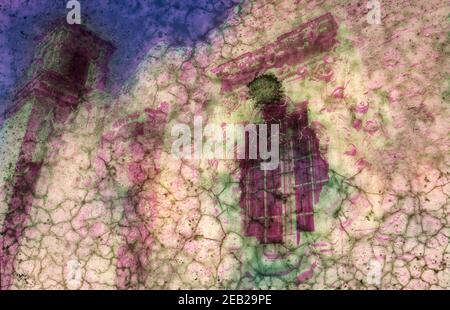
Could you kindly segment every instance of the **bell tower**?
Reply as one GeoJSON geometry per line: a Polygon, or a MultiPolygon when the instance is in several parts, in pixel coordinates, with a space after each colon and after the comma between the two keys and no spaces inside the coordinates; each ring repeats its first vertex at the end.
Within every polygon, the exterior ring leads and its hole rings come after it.
{"type": "Polygon", "coordinates": [[[44,36],[38,46],[26,79],[26,84],[18,90],[11,106],[6,112],[0,125],[0,156],[1,160],[0,168],[0,289],[7,289],[11,286],[14,273],[14,262],[32,205],[36,183],[47,152],[47,141],[55,132],[55,125],[63,125],[74,109],[84,100],[85,96],[94,90],[103,90],[108,72],[108,61],[115,48],[112,44],[100,38],[83,26],[61,23],[45,36],[44,36]]]}
{"type": "Polygon", "coordinates": [[[18,100],[29,95],[51,100],[53,99],[55,104],[62,105],[66,104],[73,105],[79,95],[84,95],[95,89],[104,89],[108,71],[108,61],[114,49],[112,44],[100,38],[90,31],[80,25],[69,25],[62,23],[43,38],[38,47],[27,77],[30,82],[18,92],[18,100]]]}

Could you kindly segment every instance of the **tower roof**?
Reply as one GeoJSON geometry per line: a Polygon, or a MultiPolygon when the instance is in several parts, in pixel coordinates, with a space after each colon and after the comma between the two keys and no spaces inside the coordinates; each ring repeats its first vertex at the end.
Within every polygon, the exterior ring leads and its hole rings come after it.
{"type": "Polygon", "coordinates": [[[70,25],[60,19],[49,32],[41,37],[39,43],[36,47],[31,67],[29,69],[23,83],[17,87],[11,106],[6,111],[4,117],[7,118],[19,108],[24,100],[31,95],[38,95],[44,98],[56,99],[57,103],[73,104],[81,91],[88,92],[93,89],[103,89],[107,78],[109,59],[116,47],[110,42],[101,38],[83,25],[70,25]]]}

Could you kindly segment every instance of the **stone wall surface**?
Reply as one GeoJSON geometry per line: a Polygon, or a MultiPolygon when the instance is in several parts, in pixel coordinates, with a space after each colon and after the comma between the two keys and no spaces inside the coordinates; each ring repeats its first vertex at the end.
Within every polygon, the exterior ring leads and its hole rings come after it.
{"type": "MultiPolygon", "coordinates": [[[[111,96],[101,90],[94,90],[79,100],[45,138],[46,148],[32,193],[32,199],[14,255],[12,268],[7,267],[4,248],[3,255],[2,288],[21,289],[179,289],[203,288],[312,289],[450,289],[449,156],[449,6],[443,1],[381,1],[381,24],[368,24],[368,9],[358,1],[243,1],[220,27],[209,33],[209,43],[199,43],[192,47],[174,47],[163,44],[153,47],[118,96],[111,96]],[[226,90],[216,68],[246,53],[270,53],[267,46],[281,36],[328,12],[337,23],[336,42],[330,49],[319,49],[304,59],[263,69],[280,79],[291,113],[307,101],[309,126],[317,134],[320,152],[328,164],[328,180],[314,206],[314,231],[301,233],[300,244],[275,244],[272,249],[279,252],[275,258],[253,237],[246,236],[241,205],[240,168],[238,160],[180,159],[173,156],[171,128],[180,122],[193,127],[194,117],[201,116],[204,124],[223,124],[261,121],[257,107],[250,97],[247,82],[226,90]]],[[[3,218],[12,209],[7,191],[12,179],[10,162],[15,162],[14,144],[22,140],[27,108],[25,104],[23,109],[3,123],[0,133],[1,181],[0,224],[5,225],[3,218]],[[18,128],[13,133],[6,133],[11,123],[18,128]]]]}

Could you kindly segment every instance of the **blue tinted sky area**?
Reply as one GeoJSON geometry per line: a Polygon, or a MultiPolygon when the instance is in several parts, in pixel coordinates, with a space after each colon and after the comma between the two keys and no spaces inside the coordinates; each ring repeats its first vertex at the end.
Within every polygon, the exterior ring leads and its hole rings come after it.
{"type": "MultiPolygon", "coordinates": [[[[112,41],[117,48],[111,60],[109,85],[115,87],[120,86],[130,75],[152,46],[162,41],[179,46],[189,46],[200,40],[205,40],[209,32],[216,27],[220,26],[240,0],[79,0],[81,4],[81,10],[82,22],[103,38],[112,41]]],[[[49,30],[55,21],[65,17],[69,10],[65,8],[68,0],[0,0],[0,112],[8,104],[15,85],[20,81],[30,64],[39,38],[49,30]]]]}

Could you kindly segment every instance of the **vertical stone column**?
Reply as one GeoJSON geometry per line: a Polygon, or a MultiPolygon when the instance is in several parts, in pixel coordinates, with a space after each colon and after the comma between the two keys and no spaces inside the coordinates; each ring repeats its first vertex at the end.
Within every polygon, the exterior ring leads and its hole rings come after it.
{"type": "Polygon", "coordinates": [[[113,46],[79,25],[69,25],[61,24],[43,38],[42,42],[38,45],[36,54],[28,74],[28,82],[18,91],[12,106],[6,115],[7,120],[31,105],[31,112],[25,115],[25,131],[20,133],[13,127],[10,134],[17,135],[21,140],[16,151],[18,155],[10,161],[11,171],[11,176],[6,185],[4,203],[7,207],[0,238],[0,289],[7,289],[11,286],[14,275],[14,263],[33,203],[35,185],[47,152],[47,142],[54,132],[55,126],[61,127],[66,121],[72,112],[83,100],[83,96],[92,90],[103,88],[107,73],[107,61],[113,50],[113,46]]]}

